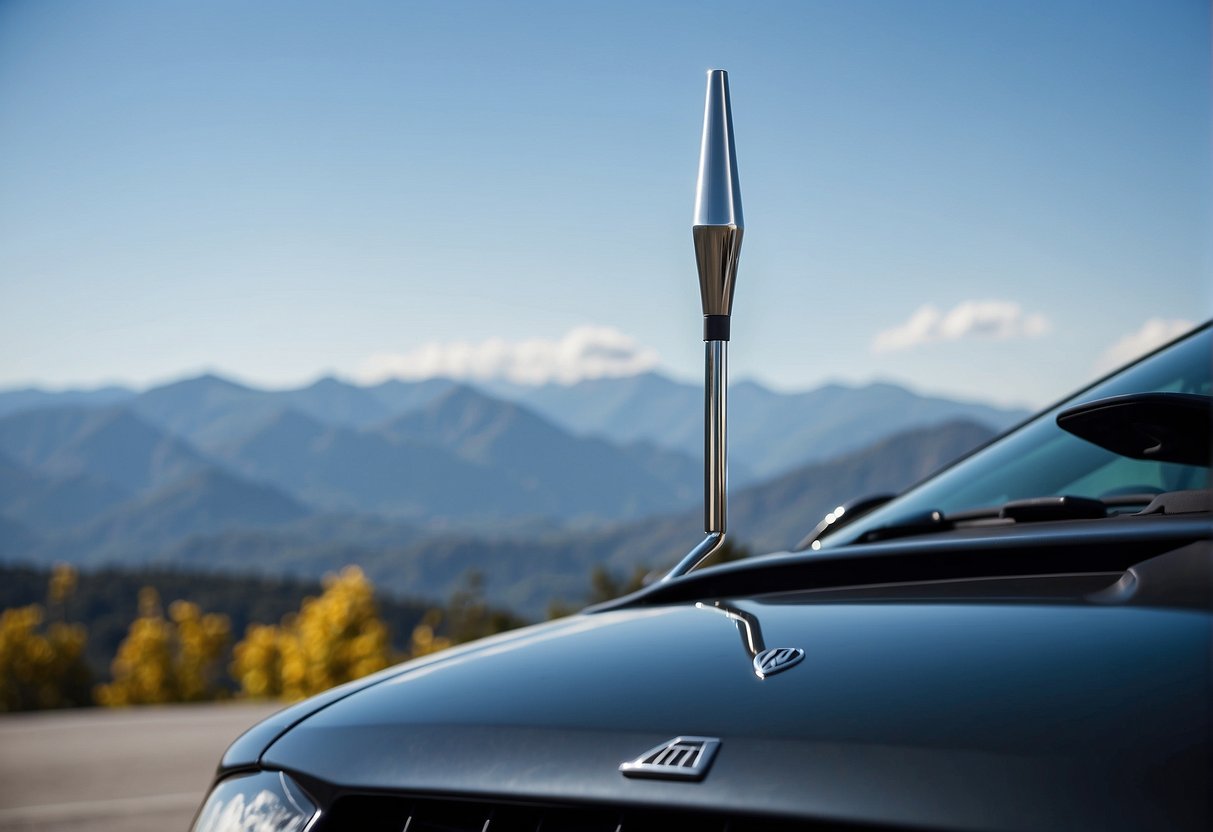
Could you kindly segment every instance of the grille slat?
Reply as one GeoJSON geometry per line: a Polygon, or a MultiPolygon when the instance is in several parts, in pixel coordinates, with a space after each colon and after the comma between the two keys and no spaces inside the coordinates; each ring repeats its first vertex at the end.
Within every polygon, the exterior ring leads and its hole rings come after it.
{"type": "Polygon", "coordinates": [[[672,830],[691,829],[701,832],[791,832],[795,830],[814,832],[871,829],[871,827],[808,821],[792,821],[736,814],[637,808],[605,805],[588,807],[566,806],[536,806],[505,803],[471,802],[440,798],[416,798],[375,795],[347,795],[336,800],[331,809],[322,814],[315,832],[668,832],[672,830]]]}

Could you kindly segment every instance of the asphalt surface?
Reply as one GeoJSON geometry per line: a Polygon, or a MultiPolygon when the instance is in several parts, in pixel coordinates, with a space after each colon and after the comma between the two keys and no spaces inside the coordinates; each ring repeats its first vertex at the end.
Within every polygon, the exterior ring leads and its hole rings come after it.
{"type": "Polygon", "coordinates": [[[282,707],[277,704],[208,704],[117,709],[97,709],[0,716],[0,830],[52,830],[56,832],[143,832],[186,831],[224,749],[243,730],[282,707]]]}

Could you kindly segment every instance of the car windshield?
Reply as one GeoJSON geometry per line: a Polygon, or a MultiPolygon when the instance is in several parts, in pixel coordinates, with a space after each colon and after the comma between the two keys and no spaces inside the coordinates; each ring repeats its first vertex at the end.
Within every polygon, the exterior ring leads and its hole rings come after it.
{"type": "Polygon", "coordinates": [[[856,542],[872,529],[897,525],[909,518],[930,511],[949,513],[999,506],[1011,500],[1066,495],[1103,499],[1120,495],[1209,488],[1209,467],[1133,459],[1105,450],[1057,427],[1056,414],[1075,405],[1112,396],[1146,392],[1173,392],[1209,395],[1213,345],[1213,331],[1208,323],[1195,332],[1053,407],[1004,437],[865,516],[820,539],[820,549],[856,542]]]}

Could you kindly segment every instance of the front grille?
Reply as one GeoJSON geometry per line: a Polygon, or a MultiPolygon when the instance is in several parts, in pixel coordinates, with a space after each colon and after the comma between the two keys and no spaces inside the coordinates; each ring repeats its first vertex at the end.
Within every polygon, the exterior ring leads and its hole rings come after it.
{"type": "Polygon", "coordinates": [[[749,816],[610,806],[575,807],[571,806],[541,806],[498,803],[477,803],[443,799],[353,795],[338,799],[316,827],[314,832],[650,832],[689,829],[698,832],[775,832],[843,830],[857,830],[862,827],[829,823],[795,822],[749,816]]]}

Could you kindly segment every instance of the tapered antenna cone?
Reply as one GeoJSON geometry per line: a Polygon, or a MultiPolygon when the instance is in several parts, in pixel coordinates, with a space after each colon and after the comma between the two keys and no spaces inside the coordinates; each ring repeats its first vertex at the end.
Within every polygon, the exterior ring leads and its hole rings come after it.
{"type": "Polygon", "coordinates": [[[708,76],[693,225],[693,232],[701,291],[703,314],[707,316],[729,316],[731,312],[736,275],[744,225],[733,129],[727,71],[710,69],[708,76]]]}

